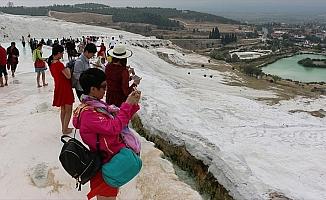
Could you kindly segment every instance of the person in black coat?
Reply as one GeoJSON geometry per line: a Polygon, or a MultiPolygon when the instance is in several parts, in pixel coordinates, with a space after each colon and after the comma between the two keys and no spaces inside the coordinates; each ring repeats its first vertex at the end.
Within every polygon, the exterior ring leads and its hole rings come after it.
{"type": "Polygon", "coordinates": [[[25,49],[26,42],[24,36],[22,36],[22,37],[21,41],[22,39],[22,44],[25,49]]]}
{"type": "Polygon", "coordinates": [[[15,44],[16,46],[15,42],[11,42],[11,46],[7,48],[7,56],[8,54],[7,63],[7,68],[9,71],[10,69],[12,73],[12,77],[15,77],[15,73],[18,63],[19,51],[16,47],[15,44]]]}

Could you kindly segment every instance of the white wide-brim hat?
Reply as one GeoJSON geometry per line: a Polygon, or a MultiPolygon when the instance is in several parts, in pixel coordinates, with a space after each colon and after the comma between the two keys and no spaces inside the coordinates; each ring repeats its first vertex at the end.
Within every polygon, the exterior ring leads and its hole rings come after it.
{"type": "Polygon", "coordinates": [[[131,50],[126,49],[125,45],[121,44],[117,44],[114,48],[109,50],[108,53],[110,56],[120,59],[131,57],[133,53],[132,52],[131,50]]]}

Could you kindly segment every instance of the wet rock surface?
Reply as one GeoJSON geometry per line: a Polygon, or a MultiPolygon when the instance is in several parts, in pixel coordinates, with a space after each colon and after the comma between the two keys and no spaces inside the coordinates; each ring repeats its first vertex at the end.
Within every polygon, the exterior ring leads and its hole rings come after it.
{"type": "Polygon", "coordinates": [[[178,146],[173,144],[168,141],[166,141],[162,138],[157,135],[154,135],[144,128],[139,117],[136,115],[132,121],[133,128],[142,136],[146,138],[146,139],[155,143],[156,147],[163,151],[166,156],[170,158],[182,169],[189,172],[195,176],[195,180],[199,189],[200,193],[203,193],[211,199],[214,200],[230,200],[234,199],[230,196],[228,191],[220,184],[218,182],[212,174],[208,170],[208,166],[204,165],[202,161],[198,160],[193,156],[186,150],[185,146],[178,146]]]}

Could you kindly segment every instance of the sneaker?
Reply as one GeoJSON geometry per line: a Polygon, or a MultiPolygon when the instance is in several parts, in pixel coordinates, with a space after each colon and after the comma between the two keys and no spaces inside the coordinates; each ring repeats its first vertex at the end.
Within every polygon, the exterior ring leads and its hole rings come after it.
{"type": "Polygon", "coordinates": [[[48,83],[44,83],[46,84],[43,84],[43,86],[48,86],[48,83]]]}
{"type": "Polygon", "coordinates": [[[8,83],[3,84],[6,86],[8,86],[8,83]]]}

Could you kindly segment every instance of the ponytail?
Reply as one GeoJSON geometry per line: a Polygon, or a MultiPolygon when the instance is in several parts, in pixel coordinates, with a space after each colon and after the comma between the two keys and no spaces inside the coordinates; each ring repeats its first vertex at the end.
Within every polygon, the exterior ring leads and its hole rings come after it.
{"type": "Polygon", "coordinates": [[[54,56],[55,56],[59,53],[65,52],[64,51],[64,50],[63,46],[59,45],[54,45],[56,46],[53,46],[52,50],[52,54],[48,59],[48,66],[50,66],[54,58],[54,56]]]}
{"type": "Polygon", "coordinates": [[[49,67],[50,67],[53,60],[53,55],[51,55],[48,59],[48,61],[47,62],[49,67]]]}

